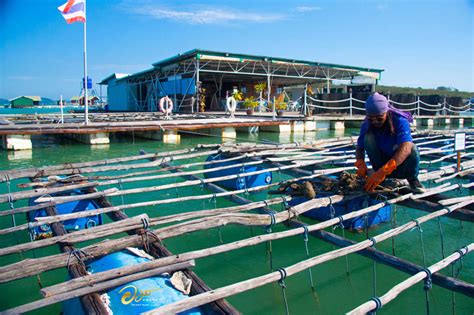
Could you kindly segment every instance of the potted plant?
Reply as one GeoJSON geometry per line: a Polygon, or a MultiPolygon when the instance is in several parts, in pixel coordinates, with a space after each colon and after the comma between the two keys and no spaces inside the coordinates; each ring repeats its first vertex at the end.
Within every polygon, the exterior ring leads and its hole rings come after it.
{"type": "MultiPolygon", "coordinates": [[[[274,108],[278,116],[282,116],[287,108],[288,103],[280,100],[276,100],[274,103],[274,108]]],[[[274,109],[272,108],[271,108],[272,110],[274,109]]]]}
{"type": "Polygon", "coordinates": [[[244,103],[243,103],[246,110],[247,115],[251,115],[254,113],[254,109],[259,105],[258,101],[252,96],[251,96],[244,99],[244,103]]]}

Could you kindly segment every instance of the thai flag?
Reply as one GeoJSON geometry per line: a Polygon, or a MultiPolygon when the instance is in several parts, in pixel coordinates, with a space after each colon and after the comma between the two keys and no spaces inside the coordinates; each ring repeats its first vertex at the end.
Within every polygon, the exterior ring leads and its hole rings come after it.
{"type": "Polygon", "coordinates": [[[85,12],[85,0],[68,0],[67,3],[63,4],[63,5],[58,7],[58,9],[68,24],[75,22],[84,22],[86,21],[85,12]]]}

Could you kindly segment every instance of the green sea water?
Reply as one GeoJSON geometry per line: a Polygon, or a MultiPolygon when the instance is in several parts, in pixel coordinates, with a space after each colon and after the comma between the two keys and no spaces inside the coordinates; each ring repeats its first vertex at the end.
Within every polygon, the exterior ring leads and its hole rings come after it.
{"type": "MultiPolygon", "coordinates": [[[[375,264],[376,276],[374,280],[374,262],[355,253],[347,256],[348,274],[346,270],[346,258],[339,258],[312,268],[315,290],[311,291],[307,270],[286,279],[286,292],[290,314],[340,314],[350,310],[374,296],[374,282],[376,286],[376,295],[380,295],[410,275],[381,264],[375,264]]],[[[112,137],[110,145],[93,147],[73,142],[57,137],[33,137],[33,150],[28,152],[12,152],[0,151],[0,169],[8,169],[96,160],[137,154],[140,149],[150,152],[161,152],[193,147],[200,143],[222,143],[220,138],[183,135],[179,146],[122,135],[112,137]]],[[[271,272],[266,243],[255,246],[241,249],[197,260],[194,270],[211,288],[217,288],[271,272]]],[[[447,255],[474,240],[474,224],[443,217],[439,222],[435,219],[421,225],[427,266],[442,259],[439,223],[441,224],[444,237],[444,250],[447,255]]],[[[191,233],[165,240],[165,244],[174,254],[218,245],[264,233],[264,228],[227,225],[222,227],[191,233]]],[[[229,302],[244,314],[286,314],[281,289],[277,282],[227,298],[229,302]]],[[[474,314],[474,300],[460,294],[453,295],[446,289],[434,285],[428,294],[430,314],[474,314]]],[[[37,276],[0,284],[0,311],[41,298],[37,276]]],[[[377,249],[391,254],[393,249],[397,256],[420,265],[423,261],[419,230],[413,230],[394,238],[394,249],[390,240],[376,244],[377,249]]],[[[421,283],[400,294],[398,298],[381,309],[379,314],[426,314],[425,292],[421,283]]],[[[127,215],[131,216],[146,212],[151,217],[235,205],[219,197],[215,203],[211,200],[186,202],[127,210],[127,215]]],[[[302,235],[271,242],[274,268],[290,266],[306,258],[302,235]]],[[[129,203],[188,195],[209,193],[198,186],[141,194],[128,195],[111,199],[114,204],[129,203]]],[[[238,133],[239,141],[257,141],[268,140],[281,143],[332,137],[343,134],[319,131],[303,136],[282,136],[272,133],[260,133],[256,136],[238,133]]],[[[26,259],[59,253],[57,245],[24,253],[0,257],[0,266],[26,259]]],[[[474,255],[470,254],[454,267],[454,271],[461,280],[474,283],[474,255]]],[[[41,273],[40,278],[41,285],[47,286],[64,281],[67,276],[66,268],[41,273]]],[[[311,236],[308,244],[311,257],[335,250],[334,246],[311,236]]],[[[421,211],[397,206],[397,225],[403,224],[426,213],[421,211]]],[[[0,235],[1,247],[30,241],[27,233],[23,231],[15,234],[0,235]]],[[[124,189],[146,185],[150,186],[165,183],[180,182],[184,179],[175,178],[164,180],[124,184],[124,189]]],[[[61,310],[61,305],[57,304],[35,311],[34,314],[58,314],[61,310]]],[[[383,224],[369,231],[370,237],[391,229],[390,224],[383,224]]],[[[366,234],[345,232],[345,237],[357,241],[365,240],[366,234]]],[[[262,193],[241,196],[253,200],[261,200],[275,196],[262,193]]],[[[12,226],[11,217],[0,217],[0,229],[12,226]]],[[[17,224],[26,223],[25,216],[21,213],[15,217],[17,224]]],[[[273,181],[278,181],[289,176],[275,172],[273,181]]],[[[468,195],[469,191],[452,191],[451,196],[468,195]]],[[[9,190],[5,183],[0,183],[0,193],[5,193],[9,190]]],[[[274,227],[272,231],[284,231],[286,227],[280,224],[274,227]]],[[[19,180],[12,183],[11,190],[17,190],[16,184],[28,180],[19,180]]],[[[14,207],[26,206],[26,201],[14,202],[14,207]]],[[[1,210],[8,209],[8,204],[0,204],[1,210]]],[[[79,244],[79,248],[94,242],[90,241],[79,244]]],[[[342,236],[342,230],[338,228],[333,232],[342,236]]],[[[441,273],[451,275],[451,267],[441,273]]],[[[345,136],[357,130],[346,129],[345,136]]],[[[306,223],[313,224],[317,222],[302,218],[306,223]]],[[[182,160],[174,164],[187,163],[191,160],[182,160]]],[[[281,211],[281,206],[272,206],[276,210],[281,211]]],[[[112,238],[126,235],[121,233],[112,238]]],[[[104,216],[106,223],[111,220],[104,216]]]]}

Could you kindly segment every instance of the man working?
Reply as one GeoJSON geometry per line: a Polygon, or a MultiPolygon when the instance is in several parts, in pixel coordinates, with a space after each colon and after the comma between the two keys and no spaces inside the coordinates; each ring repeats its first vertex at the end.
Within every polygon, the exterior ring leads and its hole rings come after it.
{"type": "Polygon", "coordinates": [[[409,123],[414,121],[409,113],[401,111],[391,106],[386,98],[382,94],[374,93],[367,100],[365,104],[366,112],[366,118],[362,124],[359,137],[357,142],[356,159],[357,175],[364,178],[367,178],[367,167],[364,160],[366,151],[374,172],[366,181],[365,190],[371,192],[388,177],[403,179],[407,179],[413,192],[420,193],[424,191],[424,188],[417,178],[419,170],[420,157],[411,135],[409,123]]]}

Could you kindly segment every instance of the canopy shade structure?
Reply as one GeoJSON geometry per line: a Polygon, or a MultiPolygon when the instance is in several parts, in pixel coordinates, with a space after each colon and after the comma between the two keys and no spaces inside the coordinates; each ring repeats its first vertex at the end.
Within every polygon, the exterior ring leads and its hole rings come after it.
{"type": "MultiPolygon", "coordinates": [[[[167,95],[175,94],[179,95],[174,103],[180,103],[179,98],[186,99],[186,95],[193,95],[196,99],[201,82],[206,89],[211,89],[215,97],[220,98],[225,96],[221,89],[228,90],[227,85],[238,84],[251,84],[257,82],[265,82],[275,90],[275,85],[282,86],[291,86],[305,84],[323,83],[328,84],[334,80],[351,80],[356,77],[366,77],[371,79],[375,82],[380,79],[382,69],[378,69],[285,58],[231,53],[195,49],[152,64],[152,68],[127,76],[120,77],[112,75],[105,79],[100,83],[108,86],[113,85],[114,89],[107,89],[112,93],[121,85],[126,89],[131,89],[127,99],[128,109],[147,110],[152,110],[157,98],[167,95]],[[170,91],[170,84],[178,85],[178,88],[174,87],[174,92],[170,91]]],[[[115,99],[113,95],[108,100],[115,99]]],[[[123,89],[119,94],[124,95],[123,89]]]]}

